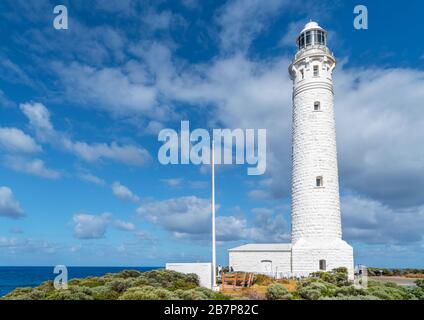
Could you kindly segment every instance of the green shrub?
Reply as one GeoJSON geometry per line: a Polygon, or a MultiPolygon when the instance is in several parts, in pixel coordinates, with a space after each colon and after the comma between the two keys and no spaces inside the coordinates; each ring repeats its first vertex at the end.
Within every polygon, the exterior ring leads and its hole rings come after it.
{"type": "Polygon", "coordinates": [[[127,290],[124,294],[119,297],[119,300],[177,300],[179,299],[177,295],[170,291],[162,288],[157,288],[150,286],[145,286],[143,287],[134,287],[127,290]]]}
{"type": "Polygon", "coordinates": [[[424,300],[424,289],[419,287],[415,287],[409,286],[411,287],[406,287],[406,290],[411,297],[413,297],[413,299],[422,300],[424,300]]]}
{"type": "Polygon", "coordinates": [[[276,283],[277,284],[272,284],[267,287],[266,296],[268,300],[288,300],[292,297],[291,296],[288,291],[283,285],[276,283]]]}
{"type": "Polygon", "coordinates": [[[174,294],[178,296],[180,299],[185,300],[209,300],[210,298],[203,292],[195,289],[185,290],[177,289],[179,290],[174,291],[174,294]]]}
{"type": "Polygon", "coordinates": [[[322,297],[318,300],[380,300],[378,297],[370,295],[366,295],[358,296],[352,295],[354,296],[346,296],[328,297],[322,297]]]}
{"type": "Polygon", "coordinates": [[[336,297],[349,296],[363,296],[367,295],[366,291],[364,289],[360,289],[356,288],[353,286],[342,286],[344,287],[337,288],[334,293],[334,294],[336,297]]]}
{"type": "Polygon", "coordinates": [[[93,299],[92,295],[91,297],[92,291],[90,288],[86,287],[70,287],[69,289],[65,290],[56,290],[45,299],[50,300],[93,300],[93,299]]]}
{"type": "Polygon", "coordinates": [[[41,300],[45,299],[47,295],[47,291],[46,290],[42,290],[30,288],[20,288],[22,289],[17,289],[10,293],[1,299],[8,300],[41,300]]]}
{"type": "Polygon", "coordinates": [[[346,286],[349,284],[348,277],[348,272],[347,268],[343,267],[338,268],[331,270],[333,271],[325,272],[321,271],[312,273],[311,276],[322,280],[326,282],[334,284],[338,286],[346,286]]]}
{"type": "Polygon", "coordinates": [[[88,278],[80,279],[75,279],[71,280],[68,284],[71,286],[75,285],[87,287],[92,288],[104,285],[106,281],[104,278],[98,277],[86,277],[88,278]]]}
{"type": "Polygon", "coordinates": [[[417,279],[415,282],[416,286],[417,286],[422,289],[424,290],[424,279],[417,279]]]}
{"type": "Polygon", "coordinates": [[[390,282],[381,283],[375,282],[370,282],[367,291],[368,293],[377,297],[383,300],[408,300],[414,298],[406,288],[390,282]]]}
{"type": "Polygon", "coordinates": [[[322,297],[330,297],[334,295],[338,287],[330,283],[326,282],[320,279],[312,278],[307,278],[309,279],[304,279],[298,282],[298,293],[303,299],[312,300],[317,300],[322,297]]]}
{"type": "Polygon", "coordinates": [[[130,278],[135,278],[140,277],[143,273],[137,270],[124,270],[120,272],[119,271],[118,275],[123,278],[125,279],[130,278]]]}
{"type": "Polygon", "coordinates": [[[98,286],[94,288],[92,288],[92,295],[95,300],[115,300],[119,297],[119,293],[114,290],[109,286],[98,286]]]}
{"type": "Polygon", "coordinates": [[[132,286],[132,284],[131,280],[120,278],[122,279],[117,279],[113,280],[105,285],[107,286],[117,293],[120,294],[122,293],[132,286]]]}
{"type": "Polygon", "coordinates": [[[144,273],[133,281],[133,284],[137,286],[150,285],[150,286],[166,288],[171,290],[184,289],[191,289],[199,286],[199,280],[197,275],[193,274],[184,274],[173,271],[161,269],[144,273]]]}

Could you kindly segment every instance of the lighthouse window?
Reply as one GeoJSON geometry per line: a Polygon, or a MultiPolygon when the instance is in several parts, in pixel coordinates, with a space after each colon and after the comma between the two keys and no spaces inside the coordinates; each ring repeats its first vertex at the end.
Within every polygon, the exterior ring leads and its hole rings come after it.
{"type": "Polygon", "coordinates": [[[302,33],[299,38],[298,40],[298,44],[299,48],[300,49],[304,48],[305,44],[305,35],[306,34],[302,33]]]}
{"type": "Polygon", "coordinates": [[[321,110],[321,106],[319,101],[316,101],[314,104],[314,111],[320,111],[321,110]]]}
{"type": "Polygon", "coordinates": [[[319,263],[319,267],[320,271],[326,271],[326,260],[320,260],[319,263]]]}
{"type": "Polygon", "coordinates": [[[307,31],[306,34],[306,45],[310,45],[312,40],[312,36],[311,31],[307,31]]]}
{"type": "Polygon", "coordinates": [[[316,187],[323,187],[323,177],[317,177],[316,180],[316,187]]]}
{"type": "Polygon", "coordinates": [[[304,78],[304,70],[302,69],[300,70],[301,76],[302,81],[304,78]]]}
{"type": "Polygon", "coordinates": [[[313,73],[314,77],[318,77],[319,75],[319,66],[315,65],[313,68],[313,73]]]}
{"type": "Polygon", "coordinates": [[[325,44],[325,35],[323,31],[318,30],[316,36],[316,44],[326,45],[325,44]]]}

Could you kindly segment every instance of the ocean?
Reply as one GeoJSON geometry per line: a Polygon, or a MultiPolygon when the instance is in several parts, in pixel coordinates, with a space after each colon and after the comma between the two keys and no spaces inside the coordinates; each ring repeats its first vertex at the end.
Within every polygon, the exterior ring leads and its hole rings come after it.
{"type": "MultiPolygon", "coordinates": [[[[57,275],[53,273],[54,267],[0,267],[0,297],[5,295],[18,287],[34,287],[39,285],[43,282],[54,279],[57,275]]],[[[127,269],[137,270],[143,272],[161,268],[159,267],[68,267],[68,280],[75,278],[83,278],[91,276],[101,276],[107,273],[115,273],[127,269]]]]}

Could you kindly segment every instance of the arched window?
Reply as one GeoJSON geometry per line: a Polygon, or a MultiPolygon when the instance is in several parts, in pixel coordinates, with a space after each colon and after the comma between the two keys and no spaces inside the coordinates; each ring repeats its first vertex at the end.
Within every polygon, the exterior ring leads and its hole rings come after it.
{"type": "Polygon", "coordinates": [[[319,270],[322,271],[326,271],[326,260],[319,260],[319,270]]]}
{"type": "Polygon", "coordinates": [[[320,111],[321,109],[321,105],[319,101],[315,101],[314,104],[314,111],[320,111]]]}
{"type": "Polygon", "coordinates": [[[324,183],[323,185],[323,178],[324,177],[320,176],[316,178],[316,187],[323,187],[324,183]]]}

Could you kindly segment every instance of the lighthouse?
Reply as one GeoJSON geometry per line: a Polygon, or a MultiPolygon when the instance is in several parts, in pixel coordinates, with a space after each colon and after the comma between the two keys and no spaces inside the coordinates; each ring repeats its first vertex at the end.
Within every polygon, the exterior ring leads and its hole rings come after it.
{"type": "Polygon", "coordinates": [[[293,145],[292,158],[292,269],[298,272],[307,273],[320,270],[327,271],[339,267],[346,267],[351,278],[353,274],[353,248],[342,239],[341,219],[335,121],[334,106],[333,73],[336,66],[336,59],[327,46],[327,32],[315,22],[308,22],[296,39],[297,51],[288,71],[293,82],[293,114],[292,141],[293,145]]]}
{"type": "Polygon", "coordinates": [[[236,271],[263,273],[273,276],[307,276],[316,271],[329,271],[341,267],[347,267],[349,278],[353,280],[353,248],[342,239],[341,216],[334,107],[333,72],[336,66],[336,59],[327,46],[327,32],[313,21],[307,23],[296,39],[297,51],[288,71],[293,82],[292,179],[292,243],[256,244],[246,244],[229,250],[229,265],[236,271]]]}

